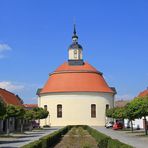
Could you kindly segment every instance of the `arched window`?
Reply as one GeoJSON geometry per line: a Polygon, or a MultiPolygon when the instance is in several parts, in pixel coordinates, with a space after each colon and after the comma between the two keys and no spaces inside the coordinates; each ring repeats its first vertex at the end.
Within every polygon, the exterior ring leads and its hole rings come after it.
{"type": "Polygon", "coordinates": [[[110,109],[109,108],[109,104],[106,104],[106,110],[110,109]]]}
{"type": "Polygon", "coordinates": [[[58,118],[62,118],[62,106],[63,105],[59,104],[57,106],[57,116],[58,118]]]}
{"type": "Polygon", "coordinates": [[[95,104],[91,104],[91,118],[95,118],[96,116],[96,105],[95,104]]]}
{"type": "Polygon", "coordinates": [[[47,105],[44,105],[44,109],[47,110],[47,105]]]}

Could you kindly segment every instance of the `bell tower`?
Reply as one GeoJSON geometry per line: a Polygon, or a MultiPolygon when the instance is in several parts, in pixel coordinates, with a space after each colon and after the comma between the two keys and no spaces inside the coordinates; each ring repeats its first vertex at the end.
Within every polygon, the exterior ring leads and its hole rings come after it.
{"type": "Polygon", "coordinates": [[[69,47],[68,52],[68,61],[69,65],[83,65],[84,63],[82,57],[82,53],[83,49],[81,45],[79,44],[78,43],[78,37],[76,33],[76,28],[74,23],[74,29],[72,39],[72,43],[69,47]]]}

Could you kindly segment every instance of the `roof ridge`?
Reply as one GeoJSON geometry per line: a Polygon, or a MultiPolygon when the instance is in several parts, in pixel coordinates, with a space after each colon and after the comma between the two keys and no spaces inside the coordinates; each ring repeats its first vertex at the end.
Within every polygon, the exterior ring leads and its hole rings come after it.
{"type": "Polygon", "coordinates": [[[2,90],[15,96],[17,96],[17,95],[5,89],[1,88],[0,89],[2,90]]]}

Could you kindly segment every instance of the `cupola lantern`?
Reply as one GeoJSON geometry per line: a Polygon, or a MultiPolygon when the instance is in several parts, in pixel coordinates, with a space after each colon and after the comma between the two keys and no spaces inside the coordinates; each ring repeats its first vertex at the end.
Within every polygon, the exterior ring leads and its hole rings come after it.
{"type": "Polygon", "coordinates": [[[69,47],[68,52],[69,58],[68,56],[68,61],[69,65],[83,65],[82,52],[83,49],[81,45],[79,44],[78,43],[78,37],[76,33],[76,28],[74,23],[74,29],[72,39],[72,43],[69,47]]]}

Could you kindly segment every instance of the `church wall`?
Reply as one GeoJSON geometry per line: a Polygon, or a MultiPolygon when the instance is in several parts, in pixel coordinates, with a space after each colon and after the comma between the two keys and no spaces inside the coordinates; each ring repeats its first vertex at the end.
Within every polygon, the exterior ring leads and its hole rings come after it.
{"type": "Polygon", "coordinates": [[[41,96],[38,101],[39,105],[39,106],[44,108],[44,105],[48,105],[47,106],[49,113],[49,117],[40,121],[41,125],[42,126],[48,124],[46,125],[56,126],[75,125],[86,124],[84,125],[104,126],[106,121],[105,116],[106,103],[107,105],[108,103],[110,107],[113,107],[114,99],[114,98],[113,94],[109,93],[104,93],[86,92],[75,92],[71,93],[51,93],[44,95],[41,96]],[[96,118],[91,118],[91,104],[96,104],[96,118]],[[62,118],[57,118],[57,105],[60,104],[62,105],[62,118]]]}

